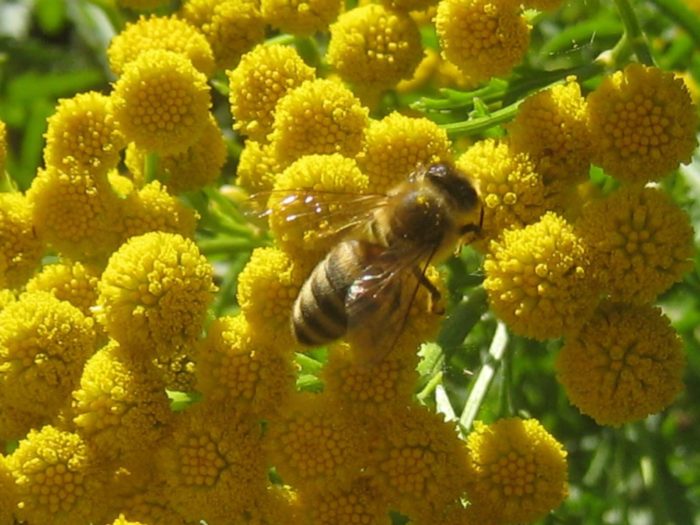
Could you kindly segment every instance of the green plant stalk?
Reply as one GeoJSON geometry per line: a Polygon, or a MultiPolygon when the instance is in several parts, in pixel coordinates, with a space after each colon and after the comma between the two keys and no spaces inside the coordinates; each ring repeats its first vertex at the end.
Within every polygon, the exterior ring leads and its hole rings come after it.
{"type": "Polygon", "coordinates": [[[17,188],[9,174],[5,169],[0,172],[0,193],[7,193],[16,192],[17,188]]]}
{"type": "Polygon", "coordinates": [[[160,163],[160,158],[158,154],[150,152],[145,155],[144,161],[144,179],[146,183],[148,183],[158,179],[158,175],[160,163]]]}
{"type": "Polygon", "coordinates": [[[625,33],[634,52],[640,62],[648,66],[655,66],[654,61],[645,36],[642,30],[635,12],[629,1],[630,0],[614,0],[625,29],[625,33]]]}
{"type": "Polygon", "coordinates": [[[513,351],[508,347],[505,348],[501,362],[502,364],[502,380],[500,384],[499,399],[499,406],[498,413],[500,417],[511,417],[515,415],[515,412],[511,393],[512,391],[512,357],[513,351]]]}
{"type": "Polygon", "coordinates": [[[226,237],[218,237],[220,238],[206,239],[202,239],[198,241],[198,245],[202,253],[208,256],[220,254],[228,254],[232,255],[244,251],[251,251],[255,248],[261,246],[261,244],[249,239],[226,237]]]}
{"type": "Polygon", "coordinates": [[[497,125],[510,121],[516,116],[519,105],[522,103],[522,99],[512,104],[494,112],[487,117],[482,117],[454,123],[445,124],[441,126],[447,133],[449,137],[464,135],[472,135],[481,133],[497,125]]]}
{"type": "Polygon", "coordinates": [[[442,370],[433,375],[425,386],[417,395],[418,401],[424,402],[431,396],[438,386],[442,383],[443,375],[442,370]]]}

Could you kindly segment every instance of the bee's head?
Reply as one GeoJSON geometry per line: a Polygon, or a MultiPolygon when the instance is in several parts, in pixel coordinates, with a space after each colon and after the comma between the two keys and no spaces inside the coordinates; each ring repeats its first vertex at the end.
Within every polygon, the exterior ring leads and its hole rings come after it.
{"type": "Polygon", "coordinates": [[[447,199],[458,213],[467,213],[472,211],[480,205],[480,198],[477,190],[473,183],[468,179],[466,175],[452,165],[444,163],[437,163],[429,166],[424,175],[425,179],[447,199]]]}

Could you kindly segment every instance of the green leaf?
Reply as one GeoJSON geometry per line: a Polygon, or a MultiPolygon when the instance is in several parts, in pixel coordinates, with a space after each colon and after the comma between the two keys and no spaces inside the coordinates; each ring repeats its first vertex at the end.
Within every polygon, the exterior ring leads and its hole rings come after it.
{"type": "Polygon", "coordinates": [[[65,0],[37,0],[35,6],[35,13],[38,24],[43,32],[47,34],[52,35],[60,32],[67,25],[67,12],[65,0]]]}

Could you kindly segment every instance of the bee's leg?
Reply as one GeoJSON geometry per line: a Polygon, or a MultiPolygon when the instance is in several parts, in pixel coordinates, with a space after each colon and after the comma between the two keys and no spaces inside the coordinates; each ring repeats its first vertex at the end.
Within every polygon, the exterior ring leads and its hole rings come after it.
{"type": "Polygon", "coordinates": [[[428,291],[430,295],[431,309],[430,307],[432,313],[438,315],[443,315],[445,311],[444,307],[441,303],[441,293],[430,280],[426,277],[424,272],[418,266],[414,266],[413,269],[414,274],[418,280],[419,284],[425,287],[428,291]]]}

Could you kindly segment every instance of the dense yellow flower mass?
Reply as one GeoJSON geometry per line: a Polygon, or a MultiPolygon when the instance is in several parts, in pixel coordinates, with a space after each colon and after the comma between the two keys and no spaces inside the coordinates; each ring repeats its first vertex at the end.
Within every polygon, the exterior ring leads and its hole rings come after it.
{"type": "Polygon", "coordinates": [[[364,90],[382,89],[394,86],[402,79],[409,78],[422,58],[422,50],[419,31],[416,24],[408,14],[389,10],[381,5],[369,4],[344,12],[330,28],[330,40],[327,53],[327,60],[344,80],[359,86],[364,90]]]}
{"type": "Polygon", "coordinates": [[[598,88],[588,96],[589,115],[594,147],[594,161],[610,174],[624,181],[633,182],[643,182],[660,179],[681,164],[689,162],[692,152],[697,145],[696,132],[698,118],[685,84],[671,73],[654,67],[647,67],[640,64],[631,64],[623,70],[606,77],[598,88]]]}
{"type": "Polygon", "coordinates": [[[245,190],[252,194],[271,190],[274,185],[275,177],[284,170],[280,167],[273,149],[272,145],[251,140],[247,140],[238,160],[236,184],[245,190]]]}
{"type": "Polygon", "coordinates": [[[40,272],[27,282],[26,287],[27,292],[43,291],[52,293],[58,299],[69,302],[87,316],[91,314],[90,308],[96,304],[98,295],[97,287],[99,279],[99,273],[95,267],[77,262],[62,261],[55,264],[45,265],[40,272]]]}
{"type": "Polygon", "coordinates": [[[369,479],[365,477],[361,477],[339,487],[331,487],[327,490],[302,494],[301,506],[310,522],[316,525],[356,524],[379,525],[389,525],[391,521],[387,513],[388,502],[378,489],[372,485],[369,479]]]}
{"type": "Polygon", "coordinates": [[[205,76],[194,68],[191,62],[182,55],[166,50],[146,50],[125,66],[124,71],[115,84],[112,96],[114,112],[119,128],[128,140],[134,142],[138,147],[166,155],[182,152],[196,142],[206,125],[209,113],[210,97],[205,76]]]}
{"type": "Polygon", "coordinates": [[[490,426],[477,421],[467,439],[472,476],[469,481],[468,492],[475,513],[484,519],[483,523],[505,524],[516,523],[531,523],[543,517],[561,503],[568,494],[566,453],[561,445],[534,419],[507,418],[499,420],[490,426]]]}
{"type": "Polygon", "coordinates": [[[644,418],[665,409],[683,388],[682,378],[685,362],[681,341],[660,309],[647,305],[637,306],[609,303],[604,303],[579,333],[567,339],[556,363],[558,380],[564,387],[571,402],[601,425],[619,425],[644,418]]]}
{"type": "Polygon", "coordinates": [[[13,513],[16,503],[16,489],[14,479],[6,464],[5,457],[0,453],[0,525],[13,525],[14,522],[13,513]]]}
{"type": "Polygon", "coordinates": [[[156,49],[171,51],[181,54],[190,60],[196,69],[207,76],[212,74],[215,66],[213,54],[208,42],[201,33],[185,21],[172,17],[162,17],[152,16],[147,18],[142,16],[136,22],[130,23],[117,35],[111,40],[107,53],[111,70],[117,75],[121,75],[126,64],[132,61],[145,51],[156,49]]]}
{"type": "Polygon", "coordinates": [[[289,33],[301,36],[307,36],[319,31],[327,29],[329,24],[337,17],[341,10],[343,4],[342,0],[259,0],[263,16],[272,26],[289,33]]]}
{"type": "Polygon", "coordinates": [[[31,202],[20,193],[0,193],[0,286],[11,288],[19,287],[29,278],[39,264],[44,248],[42,241],[36,234],[34,226],[31,202]]]}

